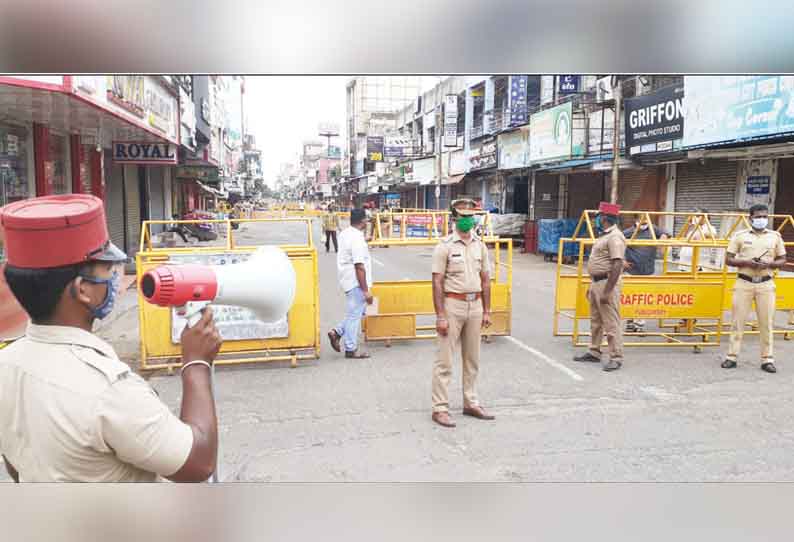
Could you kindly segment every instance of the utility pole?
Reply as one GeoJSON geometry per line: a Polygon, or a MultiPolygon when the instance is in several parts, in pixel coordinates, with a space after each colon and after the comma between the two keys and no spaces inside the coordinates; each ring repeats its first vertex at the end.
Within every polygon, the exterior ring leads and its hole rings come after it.
{"type": "Polygon", "coordinates": [[[611,181],[611,186],[610,203],[616,204],[618,200],[619,170],[620,147],[619,146],[620,116],[622,101],[622,90],[620,81],[615,75],[615,83],[613,86],[613,93],[615,101],[615,107],[612,144],[613,154],[613,159],[611,181]]]}

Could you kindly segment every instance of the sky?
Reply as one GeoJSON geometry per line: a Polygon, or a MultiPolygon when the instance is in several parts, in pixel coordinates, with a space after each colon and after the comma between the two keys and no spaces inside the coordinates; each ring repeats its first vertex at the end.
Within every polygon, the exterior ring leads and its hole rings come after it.
{"type": "MultiPolygon", "coordinates": [[[[332,139],[332,143],[344,149],[344,144],[346,85],[352,76],[246,76],[244,107],[248,123],[248,131],[255,136],[257,145],[262,152],[262,166],[265,181],[269,184],[273,183],[282,163],[296,160],[301,150],[301,143],[307,139],[318,139],[318,125],[322,122],[334,122],[338,124],[341,132],[340,137],[332,139]]],[[[424,91],[428,90],[439,81],[439,77],[425,76],[423,80],[424,91]]]]}

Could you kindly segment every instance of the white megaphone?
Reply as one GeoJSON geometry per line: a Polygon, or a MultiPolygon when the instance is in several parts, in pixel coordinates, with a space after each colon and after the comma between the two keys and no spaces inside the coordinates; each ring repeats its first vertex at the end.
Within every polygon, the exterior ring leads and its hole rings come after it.
{"type": "Polygon", "coordinates": [[[201,318],[201,310],[209,303],[250,308],[263,323],[274,323],[283,318],[293,305],[296,289],[296,275],[292,264],[284,251],[274,246],[259,247],[246,262],[228,265],[200,265],[192,264],[160,266],[145,273],[141,280],[140,289],[144,297],[148,302],[165,307],[177,307],[177,313],[188,319],[188,325],[192,327],[201,318]]]}

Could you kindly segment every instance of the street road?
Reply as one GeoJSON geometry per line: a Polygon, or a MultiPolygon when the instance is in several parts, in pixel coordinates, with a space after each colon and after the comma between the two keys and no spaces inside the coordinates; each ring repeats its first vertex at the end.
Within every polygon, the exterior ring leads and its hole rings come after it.
{"type": "MultiPolygon", "coordinates": [[[[431,423],[430,378],[435,352],[434,341],[399,342],[388,348],[379,343],[369,345],[371,360],[350,360],[331,350],[324,333],[342,317],[343,297],[336,284],[335,254],[321,247],[319,226],[315,225],[315,241],[318,245],[321,288],[322,357],[293,369],[282,363],[217,369],[216,383],[222,444],[221,477],[224,481],[270,482],[403,481],[794,481],[793,384],[792,343],[777,340],[778,373],[772,376],[759,370],[757,338],[748,338],[739,369],[730,371],[719,368],[725,346],[695,354],[689,349],[628,349],[623,370],[605,374],[598,365],[575,363],[570,339],[551,336],[555,267],[536,256],[514,254],[513,336],[484,344],[478,390],[484,406],[498,417],[490,423],[461,416],[460,361],[455,366],[450,398],[458,428],[446,429],[431,423]]],[[[429,278],[432,247],[404,248],[373,249],[373,270],[376,280],[429,278]]],[[[113,343],[121,357],[136,367],[138,343],[134,290],[123,295],[116,318],[99,331],[113,343]]],[[[154,376],[149,380],[164,400],[177,412],[182,388],[178,376],[154,376]]],[[[277,226],[247,225],[238,238],[277,243],[300,239],[276,231],[277,226]]]]}

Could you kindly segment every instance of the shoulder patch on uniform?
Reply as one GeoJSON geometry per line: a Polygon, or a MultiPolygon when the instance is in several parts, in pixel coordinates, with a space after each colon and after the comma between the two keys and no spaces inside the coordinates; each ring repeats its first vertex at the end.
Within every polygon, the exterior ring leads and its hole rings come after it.
{"type": "Polygon", "coordinates": [[[83,346],[71,345],[70,350],[75,356],[101,373],[108,379],[110,383],[114,383],[124,377],[131,372],[130,367],[118,359],[110,358],[92,348],[83,346]]]}

